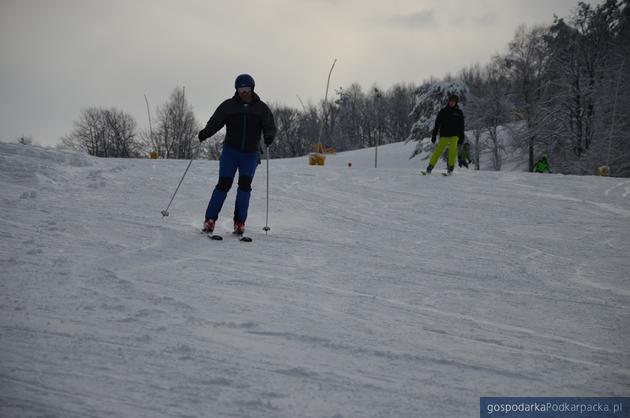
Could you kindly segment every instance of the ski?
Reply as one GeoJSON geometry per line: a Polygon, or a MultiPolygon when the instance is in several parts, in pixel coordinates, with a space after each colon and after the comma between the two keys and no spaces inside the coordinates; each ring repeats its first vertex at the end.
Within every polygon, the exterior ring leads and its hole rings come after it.
{"type": "MultiPolygon", "coordinates": [[[[426,176],[427,176],[431,174],[425,171],[426,170],[422,170],[420,171],[421,175],[426,176]]],[[[448,176],[452,175],[452,173],[444,172],[439,173],[443,176],[448,176]]]]}
{"type": "MultiPolygon", "coordinates": [[[[221,235],[215,234],[209,234],[207,235],[209,239],[214,240],[220,241],[224,239],[223,238],[221,235]]],[[[251,237],[247,236],[238,236],[239,241],[244,242],[252,242],[253,240],[251,237]]]]}
{"type": "MultiPolygon", "coordinates": [[[[252,242],[253,240],[251,237],[240,234],[233,232],[233,236],[237,237],[241,242],[252,242]]],[[[200,231],[204,234],[206,234],[209,239],[219,241],[223,240],[223,236],[217,234],[204,232],[205,231],[200,231]]]]}
{"type": "Polygon", "coordinates": [[[253,240],[251,237],[243,235],[242,233],[233,232],[233,235],[237,237],[238,237],[239,241],[244,242],[252,242],[253,240]]]}
{"type": "Polygon", "coordinates": [[[223,237],[220,235],[215,234],[212,232],[208,232],[203,230],[199,231],[203,234],[205,234],[209,239],[216,240],[223,240],[223,237]]]}

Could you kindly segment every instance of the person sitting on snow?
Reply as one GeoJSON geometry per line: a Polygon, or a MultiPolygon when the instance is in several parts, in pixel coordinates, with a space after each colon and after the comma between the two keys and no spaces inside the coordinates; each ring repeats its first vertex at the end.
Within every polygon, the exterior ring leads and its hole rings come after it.
{"type": "Polygon", "coordinates": [[[543,155],[542,157],[534,166],[533,172],[540,173],[551,173],[550,166],[547,157],[547,155],[543,155]]]}
{"type": "Polygon", "coordinates": [[[470,144],[468,141],[464,140],[465,142],[459,147],[458,160],[458,164],[460,168],[465,166],[467,169],[472,161],[470,157],[470,144]]]}

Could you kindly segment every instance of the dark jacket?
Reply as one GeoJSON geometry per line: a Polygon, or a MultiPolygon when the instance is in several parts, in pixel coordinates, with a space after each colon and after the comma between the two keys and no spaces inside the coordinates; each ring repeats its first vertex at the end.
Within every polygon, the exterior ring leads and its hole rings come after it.
{"type": "Polygon", "coordinates": [[[439,112],[435,121],[435,125],[432,134],[432,139],[435,139],[439,130],[440,137],[449,137],[458,136],[461,143],[464,139],[464,115],[460,108],[457,105],[451,108],[448,105],[439,112]]]}
{"type": "Polygon", "coordinates": [[[207,123],[205,128],[199,132],[199,139],[202,141],[214,135],[224,126],[226,126],[226,133],[224,145],[228,145],[243,152],[257,152],[261,148],[259,143],[262,133],[265,144],[270,145],[273,141],[277,132],[272,112],[266,104],[262,102],[257,94],[253,93],[252,102],[248,104],[242,101],[236,92],[233,97],[224,101],[216,110],[207,123]]]}

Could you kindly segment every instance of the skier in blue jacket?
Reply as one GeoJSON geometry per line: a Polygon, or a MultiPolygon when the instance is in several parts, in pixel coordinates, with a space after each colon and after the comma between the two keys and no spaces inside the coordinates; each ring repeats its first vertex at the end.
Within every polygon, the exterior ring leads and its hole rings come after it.
{"type": "Polygon", "coordinates": [[[253,78],[247,74],[240,74],[235,81],[235,93],[233,97],[226,100],[217,108],[204,128],[199,132],[198,137],[201,142],[215,134],[225,126],[226,133],[220,158],[219,175],[218,183],[214,189],[206,210],[203,232],[212,233],[224,202],[233,183],[237,169],[239,174],[234,217],[234,232],[240,235],[244,233],[252,187],[251,186],[255,171],[260,161],[260,140],[262,136],[267,147],[271,145],[276,135],[276,128],[273,114],[269,108],[254,91],[255,83],[253,78]]]}

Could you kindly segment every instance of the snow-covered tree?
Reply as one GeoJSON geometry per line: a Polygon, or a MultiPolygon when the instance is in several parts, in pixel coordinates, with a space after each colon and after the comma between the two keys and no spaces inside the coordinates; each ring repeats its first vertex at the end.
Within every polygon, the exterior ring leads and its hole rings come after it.
{"type": "Polygon", "coordinates": [[[597,167],[611,162],[611,173],[620,173],[612,167],[610,155],[626,154],[626,160],[630,157],[624,150],[625,139],[628,126],[622,127],[630,116],[628,105],[624,100],[630,93],[625,75],[629,71],[623,69],[625,60],[630,61],[628,50],[630,39],[627,28],[630,1],[607,0],[595,6],[580,2],[575,13],[568,19],[556,19],[547,38],[549,61],[548,75],[550,82],[546,112],[551,118],[545,125],[547,138],[552,138],[552,163],[562,172],[582,174],[594,173],[597,167]],[[615,154],[608,153],[609,145],[615,142],[615,154]]]}
{"type": "Polygon", "coordinates": [[[462,109],[465,106],[469,92],[468,86],[462,80],[448,80],[444,81],[433,81],[427,82],[416,89],[415,96],[415,103],[410,115],[414,121],[406,141],[418,141],[418,145],[410,158],[430,148],[430,143],[422,139],[430,137],[433,129],[438,112],[447,104],[448,98],[451,94],[456,94],[459,98],[459,105],[462,109]]]}

